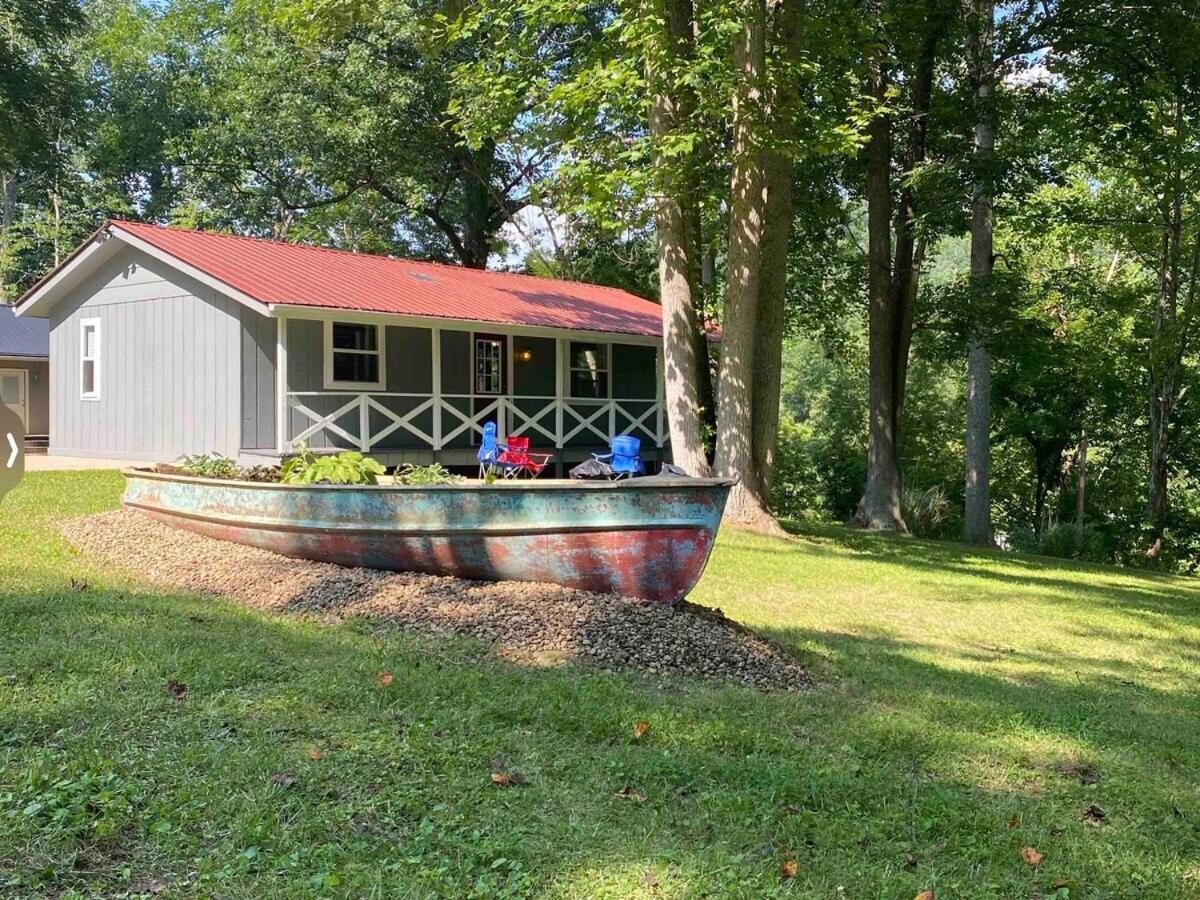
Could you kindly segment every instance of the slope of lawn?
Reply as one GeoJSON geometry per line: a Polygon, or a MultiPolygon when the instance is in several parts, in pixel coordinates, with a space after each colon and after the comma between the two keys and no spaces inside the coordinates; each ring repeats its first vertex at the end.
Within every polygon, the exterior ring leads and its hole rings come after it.
{"type": "Polygon", "coordinates": [[[59,537],[52,519],[112,508],[121,488],[116,473],[32,474],[0,509],[0,895],[296,897],[320,896],[757,897],[1007,897],[1187,897],[1200,893],[1200,589],[1196,582],[828,529],[780,541],[727,531],[694,598],[794,646],[823,684],[806,695],[764,695],[740,688],[508,666],[468,642],[435,642],[366,623],[331,625],[252,613],[223,602],[171,594],[78,557],[59,537]],[[493,784],[493,772],[524,784],[493,784]]]}

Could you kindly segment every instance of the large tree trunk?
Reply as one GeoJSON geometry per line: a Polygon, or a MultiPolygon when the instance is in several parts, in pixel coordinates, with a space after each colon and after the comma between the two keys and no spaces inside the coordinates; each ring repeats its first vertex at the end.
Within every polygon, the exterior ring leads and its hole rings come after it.
{"type": "Polygon", "coordinates": [[[912,176],[925,160],[937,44],[941,35],[941,24],[934,20],[933,11],[927,8],[924,36],[916,63],[912,92],[912,114],[909,124],[904,164],[905,181],[901,188],[896,226],[896,243],[892,290],[897,311],[895,317],[895,364],[893,412],[893,433],[898,448],[900,443],[901,421],[905,396],[915,308],[925,247],[924,237],[917,234],[917,198],[912,176]]]}
{"type": "MultiPolygon", "coordinates": [[[[688,205],[688,247],[694,314],[696,325],[693,335],[696,361],[697,397],[701,413],[701,430],[707,437],[705,450],[711,460],[711,445],[716,433],[716,398],[709,343],[704,299],[705,287],[712,283],[712,277],[705,279],[706,256],[703,229],[703,215],[700,203],[694,199],[688,205]]],[[[700,191],[699,180],[695,171],[695,160],[691,158],[692,169],[687,184],[685,196],[697,196],[700,191]]],[[[691,8],[690,0],[686,0],[682,5],[691,8]]]]}
{"type": "Polygon", "coordinates": [[[740,479],[731,491],[725,515],[732,520],[759,526],[773,521],[756,491],[759,485],[752,449],[755,330],[759,307],[762,241],[764,221],[764,188],[763,155],[760,140],[765,56],[766,0],[745,0],[741,5],[743,20],[734,51],[736,85],[733,97],[733,154],[726,286],[718,402],[716,469],[721,476],[740,479]]]}
{"type": "MultiPolygon", "coordinates": [[[[663,318],[665,398],[673,462],[691,474],[701,476],[710,472],[702,432],[705,399],[704,384],[711,397],[711,377],[708,370],[707,350],[699,316],[698,261],[695,257],[699,242],[695,222],[689,223],[689,209],[695,198],[686,194],[691,179],[657,151],[653,162],[659,185],[655,211],[658,269],[663,318]]],[[[689,55],[693,35],[691,0],[647,0],[646,15],[665,24],[647,56],[647,78],[653,90],[649,118],[650,134],[657,148],[685,121],[689,100],[680,97],[674,75],[675,64],[689,55]]]]}
{"type": "Polygon", "coordinates": [[[879,108],[868,129],[867,185],[868,225],[868,390],[869,418],[868,467],[866,487],[855,518],[856,523],[869,528],[907,532],[901,511],[901,486],[897,455],[895,399],[897,314],[893,296],[891,246],[892,208],[890,173],[892,152],[891,117],[886,111],[889,82],[882,42],[878,40],[869,60],[872,97],[879,108]]]}
{"type": "Polygon", "coordinates": [[[784,77],[776,78],[771,101],[771,119],[777,123],[772,143],[764,155],[765,202],[764,229],[761,251],[758,324],[755,332],[752,452],[758,483],[754,488],[762,505],[769,507],[779,425],[782,352],[788,267],[788,254],[794,219],[794,160],[786,149],[795,134],[794,108],[798,95],[793,82],[794,67],[799,63],[802,46],[802,0],[781,0],[773,40],[776,56],[785,68],[784,77]]]}
{"type": "MultiPolygon", "coordinates": [[[[1173,409],[1177,396],[1180,349],[1184,337],[1177,332],[1183,228],[1183,190],[1182,175],[1177,162],[1173,172],[1169,205],[1163,232],[1153,334],[1150,351],[1149,380],[1150,455],[1148,476],[1146,517],[1151,533],[1147,557],[1152,560],[1160,559],[1163,549],[1168,508],[1169,446],[1173,409]]],[[[1177,99],[1175,108],[1176,127],[1182,126],[1181,105],[1177,99]]]]}
{"type": "Polygon", "coordinates": [[[461,147],[458,157],[463,194],[463,219],[461,229],[461,247],[458,251],[462,265],[469,268],[482,269],[486,268],[492,240],[497,229],[495,204],[493,199],[491,179],[495,165],[495,144],[486,140],[476,151],[461,147]]]}
{"type": "MultiPolygon", "coordinates": [[[[993,156],[995,136],[990,105],[994,60],[994,0],[969,0],[967,51],[975,102],[974,153],[975,171],[972,195],[971,248],[970,272],[973,296],[977,298],[989,290],[993,266],[993,196],[988,163],[993,156]]],[[[982,326],[977,323],[970,338],[967,369],[967,415],[965,449],[966,483],[964,525],[964,538],[967,543],[990,546],[993,542],[990,513],[990,443],[991,361],[982,326]]]]}

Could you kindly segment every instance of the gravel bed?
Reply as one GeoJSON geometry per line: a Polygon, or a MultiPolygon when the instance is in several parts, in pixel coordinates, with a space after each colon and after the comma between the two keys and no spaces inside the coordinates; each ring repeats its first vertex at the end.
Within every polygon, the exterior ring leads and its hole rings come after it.
{"type": "Polygon", "coordinates": [[[339,566],[283,557],[271,552],[209,538],[162,524],[134,511],[122,510],[63,522],[62,529],[68,540],[81,550],[164,585],[224,597],[261,609],[302,613],[330,619],[358,615],[384,618],[421,633],[469,635],[495,647],[499,656],[522,664],[551,665],[572,661],[614,670],[624,668],[652,674],[676,674],[743,683],[764,690],[802,690],[812,683],[806,671],[779,648],[716,611],[685,602],[674,607],[540,583],[467,581],[455,578],[339,566]]]}

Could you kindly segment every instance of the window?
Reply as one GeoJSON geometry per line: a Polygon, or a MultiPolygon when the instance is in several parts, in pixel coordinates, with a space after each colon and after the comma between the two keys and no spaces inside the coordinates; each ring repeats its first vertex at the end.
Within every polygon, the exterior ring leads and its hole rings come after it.
{"type": "Polygon", "coordinates": [[[576,398],[608,399],[609,390],[609,368],[608,345],[600,343],[587,343],[571,341],[570,346],[570,396],[576,398]]]}
{"type": "Polygon", "coordinates": [[[101,346],[100,319],[81,319],[80,326],[80,398],[86,400],[100,400],[100,360],[101,346]]]}
{"type": "Polygon", "coordinates": [[[503,365],[504,357],[503,346],[504,342],[502,338],[492,337],[477,337],[475,341],[475,394],[503,394],[503,365]]]}
{"type": "Polygon", "coordinates": [[[384,331],[382,325],[340,322],[325,322],[325,388],[383,388],[385,383],[384,358],[384,331]]]}

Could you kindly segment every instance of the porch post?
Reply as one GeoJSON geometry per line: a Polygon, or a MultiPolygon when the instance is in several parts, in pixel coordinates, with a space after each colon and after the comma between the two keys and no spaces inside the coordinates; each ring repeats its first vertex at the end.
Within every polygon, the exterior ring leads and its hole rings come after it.
{"type": "Polygon", "coordinates": [[[431,330],[432,348],[431,356],[432,364],[432,394],[434,402],[432,409],[432,434],[434,441],[432,449],[437,453],[442,447],[442,378],[440,328],[434,326],[431,330]]]}
{"type": "Polygon", "coordinates": [[[563,338],[555,338],[555,420],[556,448],[562,448],[563,443],[565,394],[564,385],[564,367],[563,338]]]}
{"type": "Polygon", "coordinates": [[[279,315],[276,320],[277,326],[276,349],[276,450],[281,456],[289,451],[290,415],[287,394],[287,319],[279,315]]]}

